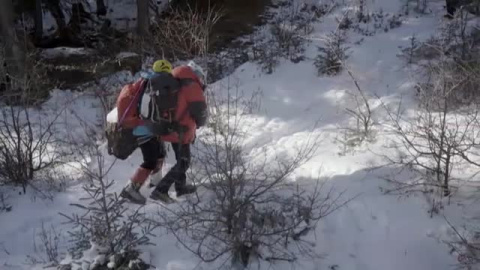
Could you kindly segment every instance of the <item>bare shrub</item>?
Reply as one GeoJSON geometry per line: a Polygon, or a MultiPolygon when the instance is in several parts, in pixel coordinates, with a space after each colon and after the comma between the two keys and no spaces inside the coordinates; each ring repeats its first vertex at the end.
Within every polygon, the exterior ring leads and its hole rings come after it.
{"type": "Polygon", "coordinates": [[[252,45],[251,59],[259,64],[263,72],[269,74],[273,73],[273,72],[278,65],[281,58],[280,50],[278,44],[273,37],[266,38],[265,36],[268,35],[267,30],[264,30],[265,35],[264,33],[251,36],[252,42],[251,40],[252,45]]]}
{"type": "Polygon", "coordinates": [[[352,27],[355,31],[363,35],[368,36],[372,36],[381,31],[386,32],[399,27],[402,25],[402,14],[385,13],[381,8],[380,10],[373,12],[369,12],[364,14],[359,18],[358,22],[355,22],[352,27]]]}
{"type": "Polygon", "coordinates": [[[358,0],[358,2],[356,16],[359,22],[366,21],[366,14],[368,14],[368,12],[366,10],[366,0],[358,0]]]}
{"type": "Polygon", "coordinates": [[[447,71],[445,71],[445,75],[453,78],[458,77],[462,78],[467,77],[460,86],[453,89],[449,95],[451,106],[458,107],[478,104],[479,99],[477,90],[480,86],[480,80],[477,75],[480,68],[480,31],[474,27],[468,26],[468,18],[463,10],[448,24],[446,24],[438,35],[434,36],[425,42],[419,43],[415,36],[410,37],[410,46],[402,50],[402,54],[400,56],[406,59],[408,64],[416,64],[428,72],[429,68],[437,63],[439,58],[445,58],[452,62],[447,71]]]}
{"type": "Polygon", "coordinates": [[[427,13],[427,9],[428,5],[427,0],[417,0],[416,7],[416,11],[419,13],[423,14],[427,13]]]}
{"type": "Polygon", "coordinates": [[[336,18],[338,24],[338,28],[341,30],[346,30],[350,29],[353,25],[354,23],[351,17],[350,18],[350,13],[347,11],[340,19],[336,18]]]}
{"type": "Polygon", "coordinates": [[[403,6],[402,8],[405,15],[409,16],[411,8],[412,10],[420,14],[425,14],[429,13],[428,5],[428,1],[426,0],[407,0],[403,6]]]}
{"type": "Polygon", "coordinates": [[[318,181],[303,181],[293,182],[288,179],[295,171],[313,156],[318,148],[318,138],[314,136],[299,144],[292,153],[277,153],[271,149],[265,148],[257,152],[249,152],[246,142],[249,131],[248,116],[258,108],[259,102],[258,96],[245,96],[239,89],[228,86],[226,96],[211,93],[209,100],[211,111],[209,127],[197,140],[198,150],[194,163],[195,173],[189,176],[196,184],[201,183],[204,189],[174,208],[166,208],[158,212],[164,224],[183,246],[205,262],[224,261],[230,260],[232,266],[241,269],[246,267],[256,259],[270,262],[283,261],[294,262],[303,256],[317,256],[308,242],[304,241],[302,237],[315,228],[318,221],[342,205],[338,203],[340,195],[336,195],[318,181]]]}
{"type": "Polygon", "coordinates": [[[457,77],[470,76],[460,87],[455,89],[450,96],[455,100],[455,104],[459,106],[469,105],[473,103],[477,104],[479,100],[477,91],[480,86],[480,80],[477,75],[480,68],[480,36],[477,29],[468,25],[468,15],[462,8],[451,23],[446,25],[437,39],[433,39],[429,45],[447,57],[456,64],[451,66],[448,76],[457,77]]]}
{"type": "MultiPolygon", "coordinates": [[[[136,248],[141,245],[152,244],[149,237],[153,236],[153,231],[157,226],[141,211],[142,207],[130,212],[126,204],[126,201],[111,191],[114,182],[107,177],[114,163],[108,163],[97,141],[95,129],[79,119],[83,126],[85,134],[81,137],[71,137],[70,140],[76,149],[77,158],[80,162],[80,169],[89,182],[83,186],[86,196],[80,199],[80,203],[70,204],[81,213],[75,212],[71,214],[59,213],[66,219],[66,223],[72,225],[72,230],[68,232],[73,245],[69,250],[76,262],[81,262],[82,253],[88,249],[96,249],[103,258],[115,257],[115,267],[126,265],[131,261],[138,259],[138,252],[136,248]]],[[[104,266],[108,263],[106,259],[101,261],[87,262],[93,265],[104,266]]]]}
{"type": "Polygon", "coordinates": [[[480,231],[477,225],[467,226],[457,227],[453,225],[450,221],[445,218],[446,221],[449,226],[452,233],[451,234],[450,239],[443,239],[443,242],[448,245],[450,249],[450,253],[453,253],[457,255],[457,260],[458,262],[457,269],[465,269],[469,270],[476,269],[480,266],[480,231]]]}
{"type": "Polygon", "coordinates": [[[12,210],[12,206],[7,202],[8,196],[9,195],[5,194],[1,189],[0,191],[0,212],[10,212],[12,210]]]}
{"type": "MultiPolygon", "coordinates": [[[[419,85],[419,108],[412,117],[404,118],[398,108],[395,112],[385,107],[392,125],[391,130],[398,136],[399,141],[392,146],[399,151],[397,157],[385,157],[394,164],[401,165],[418,173],[418,178],[407,183],[400,183],[396,191],[402,190],[419,191],[436,194],[440,193],[444,196],[450,196],[451,192],[450,182],[455,179],[454,174],[454,169],[461,164],[464,157],[469,155],[473,147],[472,138],[476,138],[477,134],[475,124],[478,120],[478,108],[457,108],[452,101],[451,95],[467,81],[469,77],[466,73],[462,76],[452,77],[449,72],[455,64],[447,59],[443,59],[439,62],[430,66],[428,71],[430,79],[427,83],[419,85]]],[[[433,205],[433,210],[438,209],[439,205],[433,205]]],[[[440,203],[435,197],[433,203],[440,203]]]]}
{"type": "Polygon", "coordinates": [[[329,33],[325,38],[323,46],[319,46],[318,49],[319,53],[315,59],[314,64],[317,69],[319,76],[323,74],[330,75],[335,75],[341,72],[343,68],[343,64],[344,60],[346,60],[348,56],[347,52],[349,48],[345,46],[346,40],[345,32],[340,30],[329,33]]]}
{"type": "Polygon", "coordinates": [[[302,3],[298,1],[288,0],[280,6],[278,11],[269,21],[270,26],[262,28],[256,34],[251,36],[251,58],[261,66],[262,70],[268,74],[272,73],[282,57],[296,63],[304,60],[305,44],[309,42],[307,37],[313,32],[313,23],[325,14],[329,12],[336,6],[334,3],[322,5],[318,4],[310,4],[302,3]]]}
{"type": "Polygon", "coordinates": [[[26,52],[24,62],[25,68],[20,75],[6,72],[7,61],[3,58],[6,54],[0,43],[0,93],[1,91],[0,101],[0,182],[10,184],[22,186],[24,194],[28,185],[35,188],[31,182],[36,175],[53,167],[57,162],[58,154],[55,150],[57,139],[54,135],[55,129],[58,125],[57,120],[66,107],[60,108],[47,117],[35,108],[50,94],[44,88],[48,79],[44,77],[46,71],[42,69],[42,63],[37,61],[35,53],[31,52],[26,52]]]}
{"type": "MultiPolygon", "coordinates": [[[[55,144],[59,140],[54,136],[56,126],[58,125],[57,120],[60,116],[63,110],[62,109],[54,115],[50,117],[44,117],[41,115],[33,115],[29,106],[25,104],[19,107],[9,106],[4,106],[0,109],[1,113],[0,124],[0,179],[5,183],[13,184],[22,186],[24,193],[36,174],[46,169],[52,168],[56,164],[58,164],[59,153],[55,149],[55,144]]],[[[28,94],[28,90],[23,93],[28,94]]]]}
{"type": "Polygon", "coordinates": [[[362,88],[361,88],[359,83],[352,73],[344,63],[344,65],[357,90],[349,95],[354,102],[354,108],[346,108],[346,113],[354,119],[354,124],[342,128],[343,132],[343,137],[336,137],[336,141],[340,143],[343,148],[339,155],[345,155],[354,148],[360,145],[365,141],[370,142],[374,141],[375,137],[374,127],[375,123],[373,118],[374,114],[371,103],[368,96],[362,88]]]}
{"type": "Polygon", "coordinates": [[[442,29],[439,36],[435,39],[436,43],[430,44],[453,59],[457,58],[462,61],[478,61],[478,56],[480,45],[480,37],[477,33],[478,29],[469,25],[469,18],[468,14],[464,9],[460,9],[454,19],[450,23],[445,25],[442,29]]]}
{"type": "Polygon", "coordinates": [[[46,227],[44,222],[42,222],[39,232],[35,233],[34,240],[34,252],[38,254],[38,252],[42,254],[37,256],[29,255],[27,257],[32,265],[40,263],[46,264],[48,263],[50,267],[59,265],[59,260],[60,252],[59,247],[61,232],[57,231],[53,225],[46,227]]]}
{"type": "Polygon", "coordinates": [[[167,14],[157,19],[154,25],[152,36],[153,36],[153,47],[156,56],[163,56],[170,59],[179,60],[191,59],[200,56],[206,55],[210,48],[212,36],[212,29],[223,15],[222,9],[210,9],[204,13],[189,7],[188,9],[170,8],[167,10],[167,14]]]}
{"type": "Polygon", "coordinates": [[[218,53],[213,53],[207,56],[207,62],[208,78],[207,82],[212,83],[217,81],[228,76],[235,71],[236,68],[249,60],[248,51],[245,50],[242,42],[238,45],[234,45],[228,48],[224,52],[218,53]]]}
{"type": "Polygon", "coordinates": [[[411,64],[415,63],[418,59],[419,58],[418,55],[419,44],[418,40],[415,35],[412,35],[409,39],[410,42],[408,47],[403,49],[402,50],[402,54],[401,52],[400,57],[402,57],[407,60],[407,64],[411,64]]]}

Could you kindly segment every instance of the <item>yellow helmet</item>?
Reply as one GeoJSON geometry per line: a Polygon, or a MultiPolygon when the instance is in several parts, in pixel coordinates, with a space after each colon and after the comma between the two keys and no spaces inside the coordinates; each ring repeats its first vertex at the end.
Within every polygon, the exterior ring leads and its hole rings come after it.
{"type": "Polygon", "coordinates": [[[156,72],[164,72],[171,73],[172,69],[172,65],[169,61],[162,59],[163,60],[158,60],[154,62],[153,67],[153,71],[156,72]]]}

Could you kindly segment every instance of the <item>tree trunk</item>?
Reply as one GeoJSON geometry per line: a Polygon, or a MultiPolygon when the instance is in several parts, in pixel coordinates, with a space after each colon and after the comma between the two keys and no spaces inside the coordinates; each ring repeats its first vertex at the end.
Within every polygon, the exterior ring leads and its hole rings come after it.
{"type": "Polygon", "coordinates": [[[49,9],[53,16],[57,24],[59,34],[63,32],[66,26],[65,18],[63,13],[60,7],[60,1],[58,0],[46,0],[46,4],[48,9],[49,9]]]}
{"type": "Polygon", "coordinates": [[[42,0],[36,0],[35,17],[35,37],[37,41],[40,41],[42,39],[43,33],[43,19],[42,4],[42,0]]]}
{"type": "Polygon", "coordinates": [[[149,32],[149,24],[150,26],[149,19],[149,1],[147,0],[137,0],[137,28],[138,34],[143,35],[147,35],[149,32]]]}
{"type": "Polygon", "coordinates": [[[6,75],[11,82],[11,86],[13,89],[17,88],[16,84],[21,80],[24,73],[25,56],[24,49],[26,44],[21,43],[15,31],[14,18],[14,12],[12,0],[0,0],[0,41],[4,42],[5,67],[6,75]]]}
{"type": "Polygon", "coordinates": [[[96,12],[97,16],[105,16],[107,13],[106,4],[105,6],[104,0],[96,0],[97,7],[97,11],[96,12]]]}

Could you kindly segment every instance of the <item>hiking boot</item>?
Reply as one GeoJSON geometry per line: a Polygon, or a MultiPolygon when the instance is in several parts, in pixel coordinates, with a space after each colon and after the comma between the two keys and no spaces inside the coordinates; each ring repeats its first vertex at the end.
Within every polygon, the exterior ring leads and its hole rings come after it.
{"type": "Polygon", "coordinates": [[[129,183],[122,191],[120,195],[122,197],[129,200],[130,201],[137,204],[144,204],[146,203],[146,199],[139,191],[141,187],[151,173],[151,170],[150,170],[140,167],[134,173],[131,178],[129,183]]]}
{"type": "Polygon", "coordinates": [[[197,188],[195,186],[191,185],[186,185],[184,186],[176,189],[176,193],[177,197],[188,194],[192,194],[192,193],[196,192],[197,188]]]}
{"type": "Polygon", "coordinates": [[[155,190],[151,193],[150,198],[153,200],[161,201],[162,202],[168,204],[174,203],[175,201],[175,200],[171,198],[168,194],[168,193],[161,192],[157,190],[155,190]]]}
{"type": "Polygon", "coordinates": [[[146,198],[139,192],[141,185],[138,185],[134,183],[129,183],[122,191],[119,196],[128,200],[133,203],[138,204],[144,205],[146,202],[146,198]]]}

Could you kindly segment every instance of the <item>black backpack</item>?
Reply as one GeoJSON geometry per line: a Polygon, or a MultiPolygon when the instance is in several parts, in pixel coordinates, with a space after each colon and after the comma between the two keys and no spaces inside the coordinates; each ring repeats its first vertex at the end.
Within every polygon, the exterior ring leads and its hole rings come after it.
{"type": "MultiPolygon", "coordinates": [[[[173,132],[182,132],[182,127],[175,121],[176,117],[176,112],[178,100],[178,94],[181,88],[195,82],[191,79],[178,79],[169,73],[161,72],[162,73],[157,73],[149,79],[146,85],[146,89],[143,95],[150,95],[151,99],[149,105],[149,109],[148,116],[143,118],[162,124],[163,130],[159,135],[167,135],[173,132]]],[[[181,120],[184,116],[179,117],[181,120]]]]}

